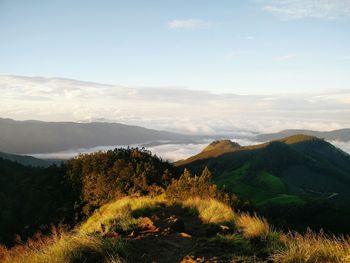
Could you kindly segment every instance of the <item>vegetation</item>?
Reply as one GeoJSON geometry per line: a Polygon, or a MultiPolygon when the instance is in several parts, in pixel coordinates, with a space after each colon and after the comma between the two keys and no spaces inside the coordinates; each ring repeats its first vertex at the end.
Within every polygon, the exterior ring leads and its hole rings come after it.
{"type": "Polygon", "coordinates": [[[51,224],[67,223],[71,222],[74,217],[74,207],[75,197],[69,183],[65,181],[63,177],[64,171],[63,167],[52,166],[45,169],[24,166],[18,163],[6,160],[0,158],[0,233],[0,243],[11,244],[16,234],[20,235],[24,238],[31,235],[40,228],[43,232],[49,230],[51,224]],[[43,227],[46,225],[50,226],[47,228],[43,227]]]}
{"type": "Polygon", "coordinates": [[[103,238],[102,236],[96,235],[79,234],[60,232],[58,233],[53,233],[50,237],[40,236],[35,239],[30,239],[23,245],[18,245],[12,248],[13,249],[0,248],[0,260],[4,263],[45,263],[49,262],[56,263],[66,263],[85,262],[90,263],[99,262],[112,263],[123,262],[121,256],[125,255],[124,248],[124,244],[122,241],[103,238]]]}
{"type": "MultiPolygon", "coordinates": [[[[178,201],[177,205],[163,196],[153,197],[126,197],[109,203],[103,206],[98,210],[76,230],[68,232],[54,230],[50,237],[38,235],[24,243],[19,244],[10,249],[4,247],[0,248],[0,261],[6,263],[12,262],[16,263],[67,262],[106,262],[110,263],[139,261],[145,248],[153,259],[160,259],[160,262],[178,262],[182,259],[201,258],[204,262],[209,259],[208,255],[215,256],[217,260],[244,260],[241,262],[264,262],[268,260],[278,263],[289,262],[306,262],[310,263],[323,262],[348,262],[350,255],[350,241],[348,237],[329,237],[322,233],[316,234],[310,231],[303,235],[296,233],[285,234],[273,230],[266,220],[255,215],[252,216],[246,213],[235,213],[225,204],[213,199],[202,199],[198,197],[184,201],[178,201]],[[175,215],[186,224],[185,230],[192,234],[169,232],[170,227],[175,231],[184,231],[179,229],[173,228],[172,221],[175,215]],[[176,242],[176,246],[172,247],[175,253],[170,249],[162,250],[162,246],[157,245],[158,239],[163,245],[176,242]],[[200,242],[204,245],[204,251],[200,247],[187,254],[186,247],[190,247],[200,242]],[[185,209],[189,207],[197,213],[188,214],[176,209],[178,204],[185,209]],[[191,222],[198,216],[202,220],[194,227],[191,222]],[[145,217],[150,208],[152,212],[152,219],[145,217]],[[216,224],[215,232],[207,232],[214,229],[209,224],[216,224]],[[146,228],[143,222],[149,222],[146,228]],[[229,223],[222,226],[222,222],[229,223]]],[[[144,258],[145,262],[152,262],[151,258],[144,258]]]]}
{"type": "MultiPolygon", "coordinates": [[[[66,262],[143,262],[196,262],[228,261],[249,262],[350,262],[350,239],[346,236],[329,236],[321,232],[317,234],[309,230],[304,234],[279,230],[275,226],[290,226],[281,216],[309,220],[322,226],[326,219],[332,223],[333,218],[325,213],[339,209],[332,201],[325,205],[326,199],[318,192],[306,195],[294,191],[290,176],[283,167],[295,167],[309,161],[314,173],[325,167],[332,172],[335,168],[314,161],[325,154],[319,147],[314,151],[307,150],[309,154],[299,154],[307,148],[297,137],[297,146],[292,147],[281,141],[252,151],[236,149],[234,153],[227,153],[220,157],[192,164],[180,175],[179,170],[143,149],[128,148],[79,156],[61,167],[35,168],[0,159],[0,204],[2,208],[0,215],[1,242],[8,246],[0,246],[0,261],[17,263],[66,262]],[[55,225],[69,224],[64,230],[57,231],[55,225]],[[250,202],[247,207],[235,194],[250,202]],[[264,218],[263,214],[269,215],[272,220],[264,218]],[[52,234],[47,230],[52,223],[52,234]],[[254,209],[258,209],[259,214],[253,213],[254,209]],[[14,234],[19,234],[14,242],[14,234]],[[219,170],[223,173],[215,175],[219,170]]],[[[347,156],[344,160],[332,157],[342,168],[346,167],[347,156]]],[[[325,143],[312,139],[308,143],[325,143]]],[[[335,173],[336,178],[342,178],[340,173],[335,173]]]]}
{"type": "Polygon", "coordinates": [[[186,168],[192,173],[198,173],[206,167],[213,172],[213,182],[221,189],[235,194],[242,202],[240,208],[247,211],[256,211],[269,219],[273,224],[285,229],[291,228],[300,231],[305,231],[309,226],[316,231],[323,229],[335,233],[350,233],[350,225],[346,222],[350,220],[350,195],[348,190],[350,186],[350,156],[323,140],[312,136],[296,135],[271,142],[253,146],[232,147],[230,151],[224,150],[222,144],[227,145],[226,141],[210,145],[210,150],[202,152],[186,160],[178,162],[176,166],[182,169],[186,168]]]}
{"type": "Polygon", "coordinates": [[[323,233],[317,234],[309,231],[304,235],[296,233],[290,233],[284,237],[286,245],[285,248],[271,255],[271,259],[275,262],[289,263],[300,262],[310,263],[319,262],[335,262],[333,263],[341,262],[343,263],[350,262],[350,241],[349,237],[343,237],[327,236],[323,233]]]}
{"type": "Polygon", "coordinates": [[[108,201],[113,199],[131,195],[156,195],[162,193],[169,184],[173,176],[173,169],[171,165],[143,149],[133,148],[125,149],[122,148],[111,151],[80,155],[79,157],[70,160],[67,164],[67,179],[71,182],[81,201],[80,205],[83,216],[91,215],[93,211],[108,201]]]}
{"type": "Polygon", "coordinates": [[[199,218],[205,223],[226,223],[232,221],[234,218],[234,213],[231,207],[225,204],[214,199],[201,199],[198,197],[193,198],[186,199],[182,204],[183,206],[191,208],[198,212],[199,218]]]}

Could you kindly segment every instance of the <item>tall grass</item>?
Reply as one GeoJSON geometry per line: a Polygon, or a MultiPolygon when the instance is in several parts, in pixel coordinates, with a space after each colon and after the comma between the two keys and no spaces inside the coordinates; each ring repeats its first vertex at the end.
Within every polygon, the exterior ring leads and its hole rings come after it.
{"type": "Polygon", "coordinates": [[[105,228],[106,233],[111,230],[121,230],[125,231],[130,229],[137,223],[137,219],[132,217],[132,211],[140,209],[144,209],[150,207],[154,207],[166,201],[163,196],[153,197],[143,196],[145,197],[126,197],[111,203],[104,205],[93,214],[85,223],[80,226],[80,232],[84,233],[88,233],[101,232],[101,228],[102,224],[105,228]]]}
{"type": "Polygon", "coordinates": [[[200,219],[205,223],[220,223],[229,222],[234,219],[234,213],[231,207],[223,203],[211,198],[205,199],[201,199],[197,197],[193,197],[195,198],[190,198],[182,202],[183,206],[197,210],[199,214],[200,219]]]}
{"type": "Polygon", "coordinates": [[[58,235],[54,234],[50,237],[42,237],[34,240],[30,240],[26,243],[22,245],[18,245],[10,249],[2,248],[0,255],[0,261],[4,263],[68,263],[83,262],[87,263],[98,262],[124,262],[120,256],[120,255],[124,255],[124,246],[122,242],[118,240],[104,239],[100,236],[94,235],[61,233],[58,235]]]}
{"type": "Polygon", "coordinates": [[[243,232],[243,236],[246,238],[250,239],[259,238],[264,238],[268,236],[270,232],[270,227],[266,219],[264,218],[260,218],[256,215],[252,216],[248,214],[244,213],[237,215],[235,221],[237,227],[243,232]]]}
{"type": "Polygon", "coordinates": [[[304,236],[297,233],[289,233],[286,237],[286,248],[270,256],[272,261],[280,263],[294,263],[298,262],[313,263],[346,263],[350,262],[350,241],[349,237],[343,237],[327,236],[322,233],[318,234],[308,231],[304,236]]]}

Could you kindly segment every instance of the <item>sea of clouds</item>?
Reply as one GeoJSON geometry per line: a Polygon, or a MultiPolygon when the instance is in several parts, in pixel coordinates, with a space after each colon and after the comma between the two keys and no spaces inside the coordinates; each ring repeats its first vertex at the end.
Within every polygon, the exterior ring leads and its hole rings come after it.
{"type": "MultiPolygon", "coordinates": [[[[111,85],[58,78],[11,76],[0,75],[0,84],[1,98],[0,117],[21,120],[31,119],[49,121],[77,121],[81,122],[98,121],[116,122],[142,126],[155,129],[192,134],[205,134],[210,135],[238,133],[249,135],[255,133],[275,132],[285,129],[309,129],[323,131],[350,127],[350,89],[342,90],[332,89],[321,92],[310,92],[287,94],[257,94],[241,95],[233,93],[220,94],[203,90],[194,90],[175,87],[130,87],[115,85],[111,85]]],[[[154,152],[172,160],[184,158],[200,150],[203,145],[161,145],[149,148],[154,152]]],[[[337,146],[348,152],[350,148],[348,143],[334,142],[337,146]]]]}

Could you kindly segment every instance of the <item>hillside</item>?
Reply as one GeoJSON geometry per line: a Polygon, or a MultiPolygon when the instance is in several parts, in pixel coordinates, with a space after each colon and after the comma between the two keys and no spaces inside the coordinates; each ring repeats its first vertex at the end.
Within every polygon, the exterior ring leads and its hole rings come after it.
{"type": "Polygon", "coordinates": [[[299,134],[303,134],[313,136],[327,140],[332,141],[346,142],[350,141],[350,129],[349,128],[345,129],[341,129],[329,131],[325,131],[325,132],[309,130],[295,129],[290,129],[281,131],[276,133],[260,134],[255,137],[256,142],[257,141],[264,142],[278,139],[299,134]]]}
{"type": "Polygon", "coordinates": [[[30,166],[43,167],[47,167],[54,164],[59,165],[61,164],[62,160],[55,160],[45,159],[41,159],[26,155],[21,155],[11,154],[0,152],[0,158],[17,162],[23,165],[30,166]]]}
{"type": "Polygon", "coordinates": [[[219,155],[220,149],[211,155],[206,152],[202,152],[188,159],[175,163],[181,170],[185,167],[194,173],[197,173],[207,166],[214,174],[214,181],[219,186],[238,195],[241,199],[246,200],[256,209],[268,216],[282,218],[287,220],[286,226],[292,222],[299,226],[303,219],[307,225],[317,228],[326,228],[332,231],[350,231],[350,227],[345,227],[346,220],[350,219],[350,215],[348,207],[350,203],[350,156],[327,142],[312,136],[302,135],[295,135],[264,144],[235,148],[228,152],[223,151],[219,155]],[[306,217],[313,212],[317,217],[312,220],[306,217]],[[281,217],[280,211],[284,213],[281,217]],[[338,224],[334,222],[338,220],[338,224]]]}
{"type": "Polygon", "coordinates": [[[61,151],[73,149],[88,148],[99,146],[124,145],[128,145],[146,143],[154,141],[173,141],[188,142],[196,138],[186,135],[174,133],[143,128],[144,127],[133,126],[116,123],[93,122],[89,123],[59,122],[25,121],[17,121],[10,119],[4,119],[0,118],[0,151],[8,153],[20,154],[37,153],[44,153],[61,151]]]}
{"type": "MultiPolygon", "coordinates": [[[[233,194],[217,187],[212,181],[213,176],[210,170],[206,168],[193,175],[187,169],[181,174],[169,163],[165,162],[144,149],[133,148],[121,149],[82,155],[70,160],[61,167],[37,168],[24,166],[12,161],[0,159],[0,205],[2,209],[0,213],[0,241],[8,246],[0,245],[0,261],[6,263],[93,263],[156,262],[160,263],[175,262],[191,263],[198,262],[245,262],[258,263],[269,262],[273,263],[304,262],[316,263],[321,262],[333,262],[346,263],[350,257],[349,251],[350,241],[348,237],[337,237],[308,231],[304,234],[279,230],[279,224],[273,225],[264,218],[253,212],[242,211],[242,201],[233,194]]],[[[242,152],[270,149],[262,154],[269,159],[270,151],[274,152],[281,145],[287,145],[284,150],[293,145],[301,151],[306,151],[310,146],[296,144],[324,142],[312,137],[299,136],[278,142],[247,148],[242,152]]],[[[287,190],[281,179],[266,172],[257,178],[251,175],[248,180],[269,188],[269,192],[277,193],[287,190]]],[[[212,143],[203,153],[217,154],[216,149],[235,151],[219,155],[213,159],[240,152],[242,147],[226,140],[212,143]]],[[[237,178],[242,190],[248,190],[248,181],[237,178]]],[[[296,151],[287,155],[294,160],[303,160],[296,151]]],[[[283,218],[282,210],[278,210],[281,221],[283,218]]],[[[240,176],[245,177],[243,166],[240,176]]],[[[314,213],[311,219],[317,221],[314,213]]],[[[318,152],[323,149],[318,146],[318,152]]],[[[278,161],[285,160],[283,156],[278,161]]]]}

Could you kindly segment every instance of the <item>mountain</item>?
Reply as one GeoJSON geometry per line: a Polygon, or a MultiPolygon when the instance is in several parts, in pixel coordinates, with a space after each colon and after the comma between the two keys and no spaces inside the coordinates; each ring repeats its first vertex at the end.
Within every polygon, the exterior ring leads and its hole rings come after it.
{"type": "Polygon", "coordinates": [[[275,133],[264,134],[260,134],[255,137],[255,140],[258,141],[262,142],[274,140],[290,136],[299,134],[303,134],[313,136],[320,138],[322,138],[329,141],[335,141],[346,142],[350,141],[350,128],[345,128],[347,129],[341,129],[330,131],[323,132],[319,131],[308,130],[294,129],[289,129],[285,130],[275,133]]]}
{"type": "Polygon", "coordinates": [[[294,220],[300,223],[301,219],[296,217],[310,215],[311,211],[320,216],[310,224],[310,218],[304,221],[310,225],[327,228],[336,231],[341,224],[344,231],[344,221],[350,219],[350,212],[348,208],[350,204],[350,156],[326,141],[313,136],[303,135],[295,135],[266,143],[249,146],[233,147],[228,151],[221,147],[219,142],[211,146],[211,150],[202,152],[186,160],[180,161],[174,164],[181,169],[186,168],[197,175],[206,165],[214,174],[214,183],[238,195],[241,199],[246,200],[255,208],[266,215],[276,216],[276,213],[288,220],[294,220]],[[332,226],[327,225],[332,217],[332,226]],[[294,208],[293,217],[289,215],[294,208]],[[338,220],[339,225],[333,224],[338,220]]]}
{"type": "Polygon", "coordinates": [[[18,155],[0,152],[0,158],[17,162],[23,165],[27,166],[46,167],[47,167],[53,164],[59,165],[62,161],[63,160],[55,160],[45,159],[41,159],[26,155],[18,155]]]}
{"type": "Polygon", "coordinates": [[[63,122],[22,121],[17,121],[10,119],[4,119],[0,118],[0,151],[3,152],[19,154],[38,153],[44,153],[61,151],[73,149],[86,148],[90,148],[98,146],[121,145],[127,145],[145,143],[156,141],[177,141],[186,142],[193,141],[194,137],[181,134],[163,131],[159,131],[146,128],[115,123],[97,122],[85,123],[63,122]]]}

